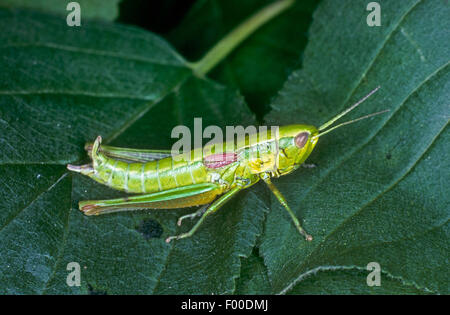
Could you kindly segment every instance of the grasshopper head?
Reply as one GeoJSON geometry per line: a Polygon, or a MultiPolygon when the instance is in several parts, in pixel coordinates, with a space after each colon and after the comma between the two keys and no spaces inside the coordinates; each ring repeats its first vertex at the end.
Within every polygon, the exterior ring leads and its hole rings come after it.
{"type": "MultiPolygon", "coordinates": [[[[285,162],[291,165],[285,165],[287,166],[297,166],[303,163],[312,152],[317,142],[318,137],[314,137],[318,134],[318,130],[316,127],[309,125],[291,125],[285,126],[279,128],[280,149],[281,149],[289,162],[285,162]]],[[[284,165],[279,165],[283,167],[284,165]]]]}
{"type": "Polygon", "coordinates": [[[279,146],[286,157],[284,162],[280,160],[279,170],[281,174],[287,173],[297,166],[303,163],[312,152],[316,144],[319,137],[346,125],[384,113],[390,110],[385,110],[367,115],[332,126],[335,122],[358,106],[379,89],[381,87],[377,87],[368,94],[353,105],[326,122],[318,128],[308,125],[293,125],[281,127],[279,129],[279,146]]]}

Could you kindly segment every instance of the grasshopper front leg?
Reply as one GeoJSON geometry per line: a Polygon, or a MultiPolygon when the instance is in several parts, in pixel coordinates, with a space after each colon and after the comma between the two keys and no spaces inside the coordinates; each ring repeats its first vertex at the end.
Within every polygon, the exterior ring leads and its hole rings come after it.
{"type": "Polygon", "coordinates": [[[267,173],[262,173],[260,176],[279,201],[287,211],[291,217],[293,221],[295,226],[301,235],[303,235],[307,241],[312,241],[312,236],[306,233],[306,232],[301,225],[298,219],[295,215],[292,210],[287,203],[286,199],[273,183],[271,182],[270,177],[267,173]]]}

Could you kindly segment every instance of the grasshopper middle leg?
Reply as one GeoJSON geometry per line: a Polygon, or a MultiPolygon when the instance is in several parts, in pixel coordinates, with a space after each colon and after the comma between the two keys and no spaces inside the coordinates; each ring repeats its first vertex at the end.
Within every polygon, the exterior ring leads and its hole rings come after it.
{"type": "Polygon", "coordinates": [[[300,222],[293,212],[292,210],[287,203],[286,199],[273,183],[271,182],[270,178],[271,177],[267,174],[262,173],[261,177],[266,184],[286,210],[289,214],[294,223],[295,226],[301,235],[303,235],[307,241],[312,241],[312,236],[307,233],[306,232],[301,225],[300,222]]]}
{"type": "Polygon", "coordinates": [[[183,220],[188,218],[192,219],[198,216],[200,216],[205,213],[210,204],[206,204],[198,209],[198,210],[193,213],[187,214],[182,216],[178,219],[177,224],[179,226],[181,226],[183,220]]]}

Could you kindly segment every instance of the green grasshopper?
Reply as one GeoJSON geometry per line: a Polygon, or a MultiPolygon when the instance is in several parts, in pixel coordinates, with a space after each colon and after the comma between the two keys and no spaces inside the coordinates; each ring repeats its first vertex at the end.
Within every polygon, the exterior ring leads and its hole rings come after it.
{"type": "Polygon", "coordinates": [[[96,215],[128,210],[147,209],[171,209],[204,205],[197,212],[179,217],[178,226],[184,219],[202,216],[189,232],[167,238],[166,242],[192,236],[208,216],[215,212],[240,191],[253,185],[260,180],[264,181],[289,214],[296,228],[310,242],[313,237],[306,233],[282,194],[271,181],[271,178],[289,174],[301,166],[313,150],[320,136],[345,125],[386,112],[387,110],[371,114],[327,128],[360,104],[380,88],[377,87],[362,99],[318,128],[310,125],[291,125],[279,127],[277,134],[270,133],[264,139],[257,134],[255,143],[250,143],[249,138],[235,140],[231,143],[225,143],[224,148],[229,148],[232,143],[233,150],[205,155],[202,148],[193,150],[176,157],[172,156],[171,151],[130,149],[101,145],[101,136],[97,137],[94,143],[86,146],[93,163],[79,166],[67,165],[68,169],[88,176],[94,180],[115,189],[135,194],[124,198],[104,200],[91,200],[79,202],[79,208],[85,215],[96,215]]]}

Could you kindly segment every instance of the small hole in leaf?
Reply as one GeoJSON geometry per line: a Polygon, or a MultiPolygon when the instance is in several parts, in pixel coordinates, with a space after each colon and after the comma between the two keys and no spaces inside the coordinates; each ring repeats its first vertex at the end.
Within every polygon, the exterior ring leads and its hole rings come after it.
{"type": "Polygon", "coordinates": [[[161,226],[157,221],[150,219],[145,219],[141,221],[141,222],[136,228],[137,231],[141,233],[146,240],[147,240],[151,238],[160,238],[163,232],[163,230],[161,226]]]}
{"type": "Polygon", "coordinates": [[[389,152],[386,156],[386,160],[387,158],[388,160],[392,158],[392,156],[389,152]]]}
{"type": "Polygon", "coordinates": [[[96,289],[90,284],[88,284],[88,294],[91,295],[107,295],[107,291],[105,290],[100,290],[96,289]]]}

